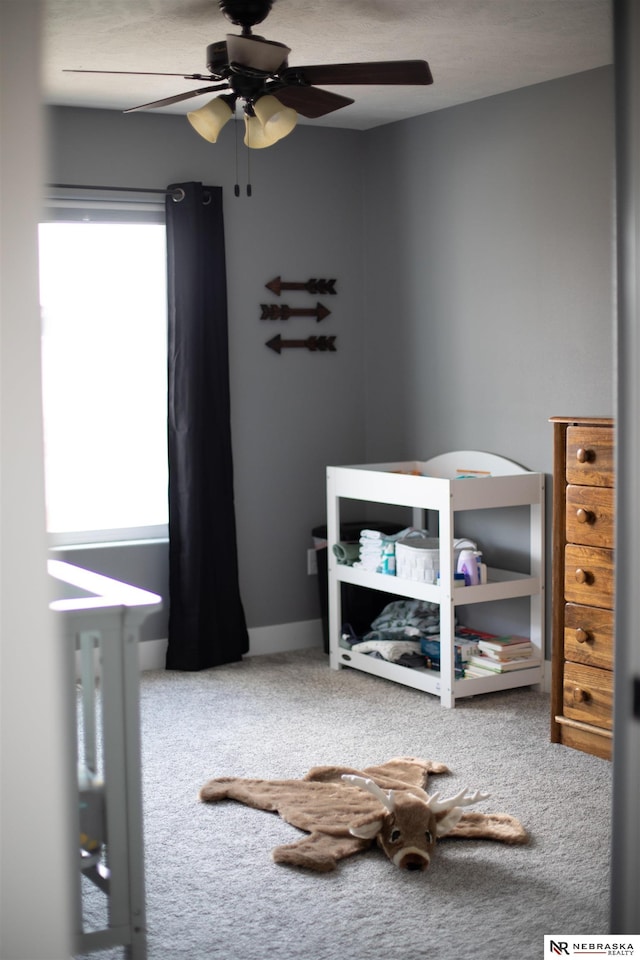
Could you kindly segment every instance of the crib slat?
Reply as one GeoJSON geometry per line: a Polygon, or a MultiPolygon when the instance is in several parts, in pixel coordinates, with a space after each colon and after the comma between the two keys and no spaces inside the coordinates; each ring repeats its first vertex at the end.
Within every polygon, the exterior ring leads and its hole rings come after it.
{"type": "Polygon", "coordinates": [[[82,696],[82,705],[84,738],[83,763],[88,776],[97,775],[96,704],[96,671],[94,651],[99,642],[99,634],[95,631],[80,631],[79,637],[82,696]]]}

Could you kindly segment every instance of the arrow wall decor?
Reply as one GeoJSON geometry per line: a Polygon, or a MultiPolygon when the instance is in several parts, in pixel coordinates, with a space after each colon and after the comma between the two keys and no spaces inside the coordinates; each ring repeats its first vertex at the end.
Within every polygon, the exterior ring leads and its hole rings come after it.
{"type": "Polygon", "coordinates": [[[312,316],[316,318],[316,322],[319,322],[330,315],[331,311],[324,307],[321,303],[317,303],[315,308],[292,308],[285,304],[280,305],[274,304],[261,304],[261,320],[287,320],[291,317],[312,316]]]}
{"type": "Polygon", "coordinates": [[[336,281],[334,278],[330,279],[318,279],[312,278],[305,282],[285,282],[278,276],[266,284],[267,289],[271,290],[275,295],[280,296],[283,290],[304,290],[313,295],[335,295],[336,291],[334,287],[336,281]]]}
{"type": "Polygon", "coordinates": [[[336,336],[310,336],[305,339],[283,339],[279,334],[266,342],[266,346],[280,354],[283,349],[292,348],[305,348],[311,352],[322,351],[336,352],[336,348],[335,344],[336,336]]]}

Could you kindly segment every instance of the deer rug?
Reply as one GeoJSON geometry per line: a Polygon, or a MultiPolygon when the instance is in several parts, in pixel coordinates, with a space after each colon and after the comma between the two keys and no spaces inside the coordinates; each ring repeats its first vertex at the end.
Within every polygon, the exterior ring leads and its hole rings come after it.
{"type": "Polygon", "coordinates": [[[306,833],[298,841],[276,847],[271,854],[275,862],[322,872],[333,871],[338,861],[377,844],[393,864],[401,869],[423,871],[428,866],[437,841],[441,837],[483,839],[512,844],[528,843],[528,835],[520,821],[505,813],[468,812],[465,808],[488,799],[489,794],[478,791],[470,793],[466,788],[450,798],[442,798],[439,792],[428,793],[427,786],[428,775],[450,773],[449,768],[442,763],[400,756],[380,765],[358,770],[340,766],[320,766],[312,768],[302,779],[268,780],[225,777],[212,779],[200,789],[199,798],[206,803],[235,800],[257,809],[278,813],[286,822],[306,833]]]}

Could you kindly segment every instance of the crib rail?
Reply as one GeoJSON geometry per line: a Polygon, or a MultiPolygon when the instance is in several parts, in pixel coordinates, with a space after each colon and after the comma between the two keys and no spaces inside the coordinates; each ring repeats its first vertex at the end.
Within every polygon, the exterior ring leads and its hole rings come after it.
{"type": "Polygon", "coordinates": [[[58,612],[60,628],[74,664],[76,655],[79,659],[79,687],[74,728],[77,737],[79,863],[76,904],[77,926],[76,947],[78,953],[123,945],[129,960],[146,960],[146,915],[145,911],[138,671],[139,628],[149,614],[162,608],[160,596],[61,561],[49,561],[49,572],[56,580],[77,589],[78,596],[52,601],[51,608],[58,612]],[[92,882],[106,897],[105,922],[88,924],[82,877],[92,882]]]}

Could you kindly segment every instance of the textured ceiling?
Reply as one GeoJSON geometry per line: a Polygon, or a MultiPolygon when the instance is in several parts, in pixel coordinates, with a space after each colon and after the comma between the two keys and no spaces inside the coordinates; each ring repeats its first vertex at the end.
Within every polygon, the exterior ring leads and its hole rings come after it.
{"type": "MultiPolygon", "coordinates": [[[[315,0],[276,0],[269,16],[253,32],[291,47],[289,65],[399,59],[427,59],[435,78],[432,87],[335,86],[327,88],[355,99],[354,104],[310,123],[361,130],[605,65],[612,61],[610,0],[315,0]]],[[[62,73],[64,68],[206,73],[206,45],[240,31],[223,17],[215,0],[45,0],[43,77],[46,102],[53,104],[122,109],[197,88],[202,82],[173,77],[117,77],[62,73]]],[[[185,113],[209,100],[212,94],[161,109],[165,112],[185,113]]]]}

